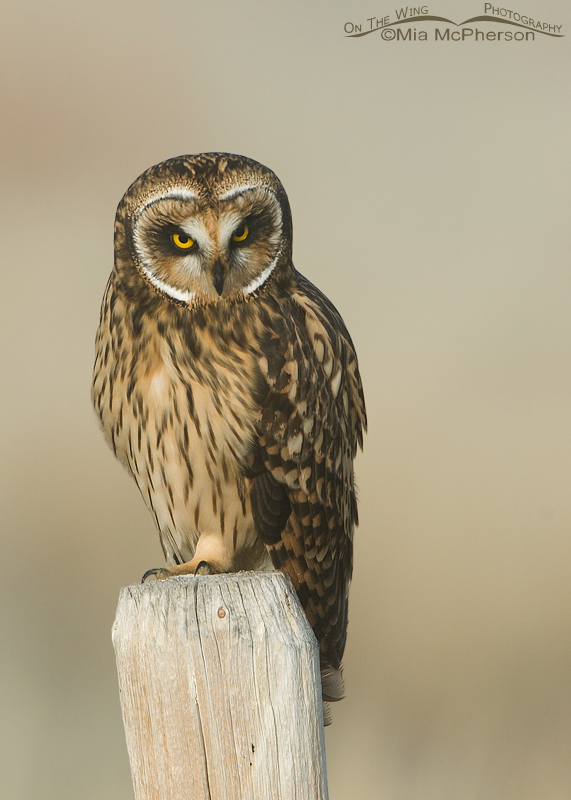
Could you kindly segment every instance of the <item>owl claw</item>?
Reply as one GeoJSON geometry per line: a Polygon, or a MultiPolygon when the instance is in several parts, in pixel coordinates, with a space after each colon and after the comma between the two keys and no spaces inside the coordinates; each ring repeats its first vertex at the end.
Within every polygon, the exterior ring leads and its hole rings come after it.
{"type": "Polygon", "coordinates": [[[157,580],[164,580],[171,575],[169,570],[164,568],[153,568],[146,571],[141,580],[141,583],[145,583],[147,579],[153,574],[157,580]]]}
{"type": "Polygon", "coordinates": [[[207,575],[214,574],[214,570],[211,565],[207,561],[203,560],[197,565],[193,575],[207,575]]]}

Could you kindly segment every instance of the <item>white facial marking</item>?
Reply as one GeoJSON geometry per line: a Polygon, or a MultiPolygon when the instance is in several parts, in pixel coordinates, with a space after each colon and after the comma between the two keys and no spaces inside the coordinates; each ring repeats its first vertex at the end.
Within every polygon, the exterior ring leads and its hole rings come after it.
{"type": "Polygon", "coordinates": [[[158,289],[174,299],[186,303],[195,297],[196,293],[191,291],[186,291],[180,290],[158,279],[144,263],[141,263],[141,268],[152,284],[158,289]]]}
{"type": "Polygon", "coordinates": [[[279,252],[278,254],[267,268],[256,278],[247,286],[242,290],[246,294],[251,294],[264,283],[270,275],[276,265],[279,256],[279,252]]]}
{"type": "Polygon", "coordinates": [[[227,191],[227,192],[220,196],[219,200],[226,200],[231,198],[237,195],[250,190],[259,188],[266,189],[266,187],[259,185],[247,185],[243,186],[236,187],[227,191]]]}
{"type": "Polygon", "coordinates": [[[150,205],[164,198],[170,198],[184,200],[188,200],[197,199],[197,195],[189,189],[179,188],[174,188],[162,193],[151,197],[137,210],[137,217],[150,205]]]}

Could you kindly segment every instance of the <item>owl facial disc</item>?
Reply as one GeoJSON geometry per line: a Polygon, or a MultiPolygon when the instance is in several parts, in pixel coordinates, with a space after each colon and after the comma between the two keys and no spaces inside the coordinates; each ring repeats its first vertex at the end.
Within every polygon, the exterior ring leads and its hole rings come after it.
{"type": "Polygon", "coordinates": [[[131,217],[134,261],[139,271],[153,288],[177,304],[190,305],[217,302],[228,299],[235,300],[250,295],[263,286],[274,270],[281,255],[283,235],[283,216],[279,201],[272,189],[263,183],[248,183],[220,191],[213,188],[166,187],[147,198],[131,217]]]}

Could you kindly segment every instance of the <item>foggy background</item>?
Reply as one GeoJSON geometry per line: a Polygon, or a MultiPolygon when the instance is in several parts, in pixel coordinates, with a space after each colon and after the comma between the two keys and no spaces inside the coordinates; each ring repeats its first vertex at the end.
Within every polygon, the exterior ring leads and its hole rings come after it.
{"type": "MultiPolygon", "coordinates": [[[[146,168],[170,156],[216,150],[242,153],[272,167],[288,191],[294,219],[294,263],[340,308],[359,353],[370,424],[364,453],[357,461],[360,507],[345,667],[347,698],[334,708],[334,724],[326,733],[330,800],[567,800],[571,795],[571,536],[570,203],[571,77],[570,39],[536,35],[535,42],[433,42],[435,23],[416,23],[429,32],[429,42],[385,42],[377,33],[358,39],[344,38],[343,25],[394,14],[394,3],[273,1],[106,0],[5,4],[0,32],[1,98],[1,182],[2,462],[0,771],[3,796],[12,800],[133,800],[110,635],[119,589],[163,561],[157,533],[135,485],[108,451],[91,409],[89,391],[100,302],[112,263],[112,230],[116,205],[129,184],[146,168]]],[[[570,30],[569,3],[519,1],[509,8],[570,30]]],[[[428,11],[460,22],[484,12],[483,2],[438,0],[428,11]]],[[[482,31],[507,29],[479,22],[482,31]]]]}

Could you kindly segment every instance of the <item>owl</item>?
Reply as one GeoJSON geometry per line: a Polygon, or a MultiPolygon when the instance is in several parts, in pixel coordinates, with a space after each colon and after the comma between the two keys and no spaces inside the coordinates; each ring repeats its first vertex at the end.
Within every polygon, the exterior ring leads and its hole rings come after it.
{"type": "Polygon", "coordinates": [[[148,169],[131,185],[118,206],[115,227],[115,262],[103,299],[91,396],[106,438],[114,452],[134,478],[158,528],[167,567],[148,571],[160,578],[183,574],[206,574],[278,568],[289,575],[319,644],[323,700],[337,700],[344,696],[340,669],[347,633],[348,593],[352,570],[352,540],[357,518],[353,461],[367,423],[355,348],[338,312],[325,296],[292,266],[292,219],[287,195],[274,172],[253,160],[224,152],[172,158],[148,169]]]}

